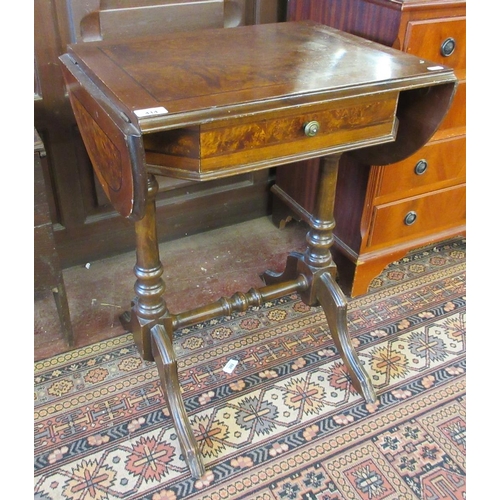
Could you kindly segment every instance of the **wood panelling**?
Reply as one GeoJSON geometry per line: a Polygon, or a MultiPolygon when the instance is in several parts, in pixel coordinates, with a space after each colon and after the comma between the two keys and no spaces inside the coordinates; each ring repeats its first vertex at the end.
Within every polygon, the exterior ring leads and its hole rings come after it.
{"type": "Polygon", "coordinates": [[[34,254],[34,296],[35,302],[50,304],[46,309],[47,313],[57,326],[56,331],[52,331],[48,334],[62,339],[68,347],[73,345],[73,333],[65,285],[59,258],[54,239],[50,212],[47,200],[50,192],[45,181],[47,177],[47,170],[45,161],[46,157],[44,146],[36,129],[34,135],[34,240],[37,250],[34,254]]]}

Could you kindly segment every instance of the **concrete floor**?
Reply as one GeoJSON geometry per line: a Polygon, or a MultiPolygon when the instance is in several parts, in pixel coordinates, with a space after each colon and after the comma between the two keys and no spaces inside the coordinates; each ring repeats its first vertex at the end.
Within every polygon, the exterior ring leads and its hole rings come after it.
{"type": "MultiPolygon", "coordinates": [[[[267,269],[281,271],[284,267],[287,255],[292,251],[303,251],[306,245],[305,238],[308,228],[304,223],[292,222],[283,229],[278,229],[271,221],[269,216],[161,244],[160,257],[164,267],[163,277],[167,287],[165,299],[171,313],[177,313],[210,303],[224,296],[229,296],[238,291],[246,292],[250,288],[264,285],[258,276],[267,269]]],[[[75,342],[74,347],[79,347],[123,334],[124,330],[119,320],[119,315],[130,308],[130,302],[133,297],[135,252],[129,252],[118,256],[92,262],[88,265],[69,268],[63,271],[75,342]]],[[[35,301],[34,318],[34,347],[35,361],[70,350],[62,336],[54,301],[50,297],[35,301]]]]}

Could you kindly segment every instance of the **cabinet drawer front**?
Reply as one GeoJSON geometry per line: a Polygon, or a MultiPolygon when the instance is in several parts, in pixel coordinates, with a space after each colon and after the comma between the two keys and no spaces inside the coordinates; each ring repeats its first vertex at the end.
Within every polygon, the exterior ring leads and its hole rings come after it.
{"type": "Polygon", "coordinates": [[[368,246],[382,245],[387,246],[466,224],[466,191],[465,184],[459,185],[424,195],[374,207],[371,233],[369,237],[368,246]]]}
{"type": "Polygon", "coordinates": [[[208,122],[196,127],[145,135],[144,142],[148,167],[153,171],[169,173],[174,176],[198,179],[213,178],[231,175],[240,169],[254,170],[305,158],[309,155],[327,154],[369,145],[391,141],[395,134],[394,126],[398,95],[395,91],[389,95],[366,95],[360,98],[348,98],[309,106],[285,108],[276,112],[267,112],[257,116],[208,122]],[[316,124],[316,128],[308,131],[307,125],[316,124]]]}
{"type": "Polygon", "coordinates": [[[448,18],[409,22],[404,47],[405,51],[423,58],[428,59],[437,63],[452,67],[456,70],[465,70],[466,64],[466,24],[465,17],[459,17],[455,18],[448,18]]]}
{"type": "Polygon", "coordinates": [[[399,199],[455,184],[465,182],[466,168],[465,150],[466,146],[465,136],[456,137],[429,143],[407,159],[397,163],[382,167],[377,197],[390,196],[394,199],[399,199]]]}

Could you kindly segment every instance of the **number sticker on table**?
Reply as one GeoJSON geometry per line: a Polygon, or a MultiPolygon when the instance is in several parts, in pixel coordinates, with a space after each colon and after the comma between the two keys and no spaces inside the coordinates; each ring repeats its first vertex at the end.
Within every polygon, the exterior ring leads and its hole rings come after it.
{"type": "Polygon", "coordinates": [[[137,117],[141,118],[149,116],[154,116],[158,115],[167,114],[168,112],[167,108],[161,107],[156,107],[154,108],[149,108],[137,110],[134,110],[134,114],[135,113],[137,117]]]}

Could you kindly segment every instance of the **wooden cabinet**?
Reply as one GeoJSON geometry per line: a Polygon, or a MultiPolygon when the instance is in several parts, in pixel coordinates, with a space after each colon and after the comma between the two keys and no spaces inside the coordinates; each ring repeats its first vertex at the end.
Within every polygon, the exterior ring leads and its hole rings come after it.
{"type": "MultiPolygon", "coordinates": [[[[335,230],[334,259],[338,266],[339,281],[345,293],[353,297],[365,293],[373,279],[390,263],[402,257],[411,249],[465,233],[466,219],[465,195],[466,191],[465,153],[466,35],[465,1],[442,0],[289,0],[287,20],[311,19],[351,33],[453,68],[459,80],[454,100],[446,117],[428,143],[415,154],[401,162],[387,165],[367,165],[347,156],[342,158],[335,204],[335,216],[338,223],[335,230]]],[[[277,169],[273,203],[273,220],[282,226],[291,218],[306,217],[314,205],[318,165],[318,160],[297,163],[277,169]]]]}
{"type": "MultiPolygon", "coordinates": [[[[63,267],[85,263],[89,261],[134,249],[135,239],[133,223],[125,220],[113,209],[95,177],[74,118],[64,86],[58,57],[66,51],[67,43],[84,43],[94,40],[130,37],[152,32],[196,30],[206,27],[231,27],[246,24],[273,22],[284,19],[284,0],[119,0],[35,0],[34,5],[34,117],[35,125],[45,145],[50,193],[48,203],[54,220],[53,233],[63,267]]],[[[200,183],[177,179],[161,179],[158,198],[158,233],[161,240],[178,238],[186,235],[251,219],[268,213],[269,188],[272,178],[268,169],[259,172],[245,173],[233,178],[200,183]]]]}

